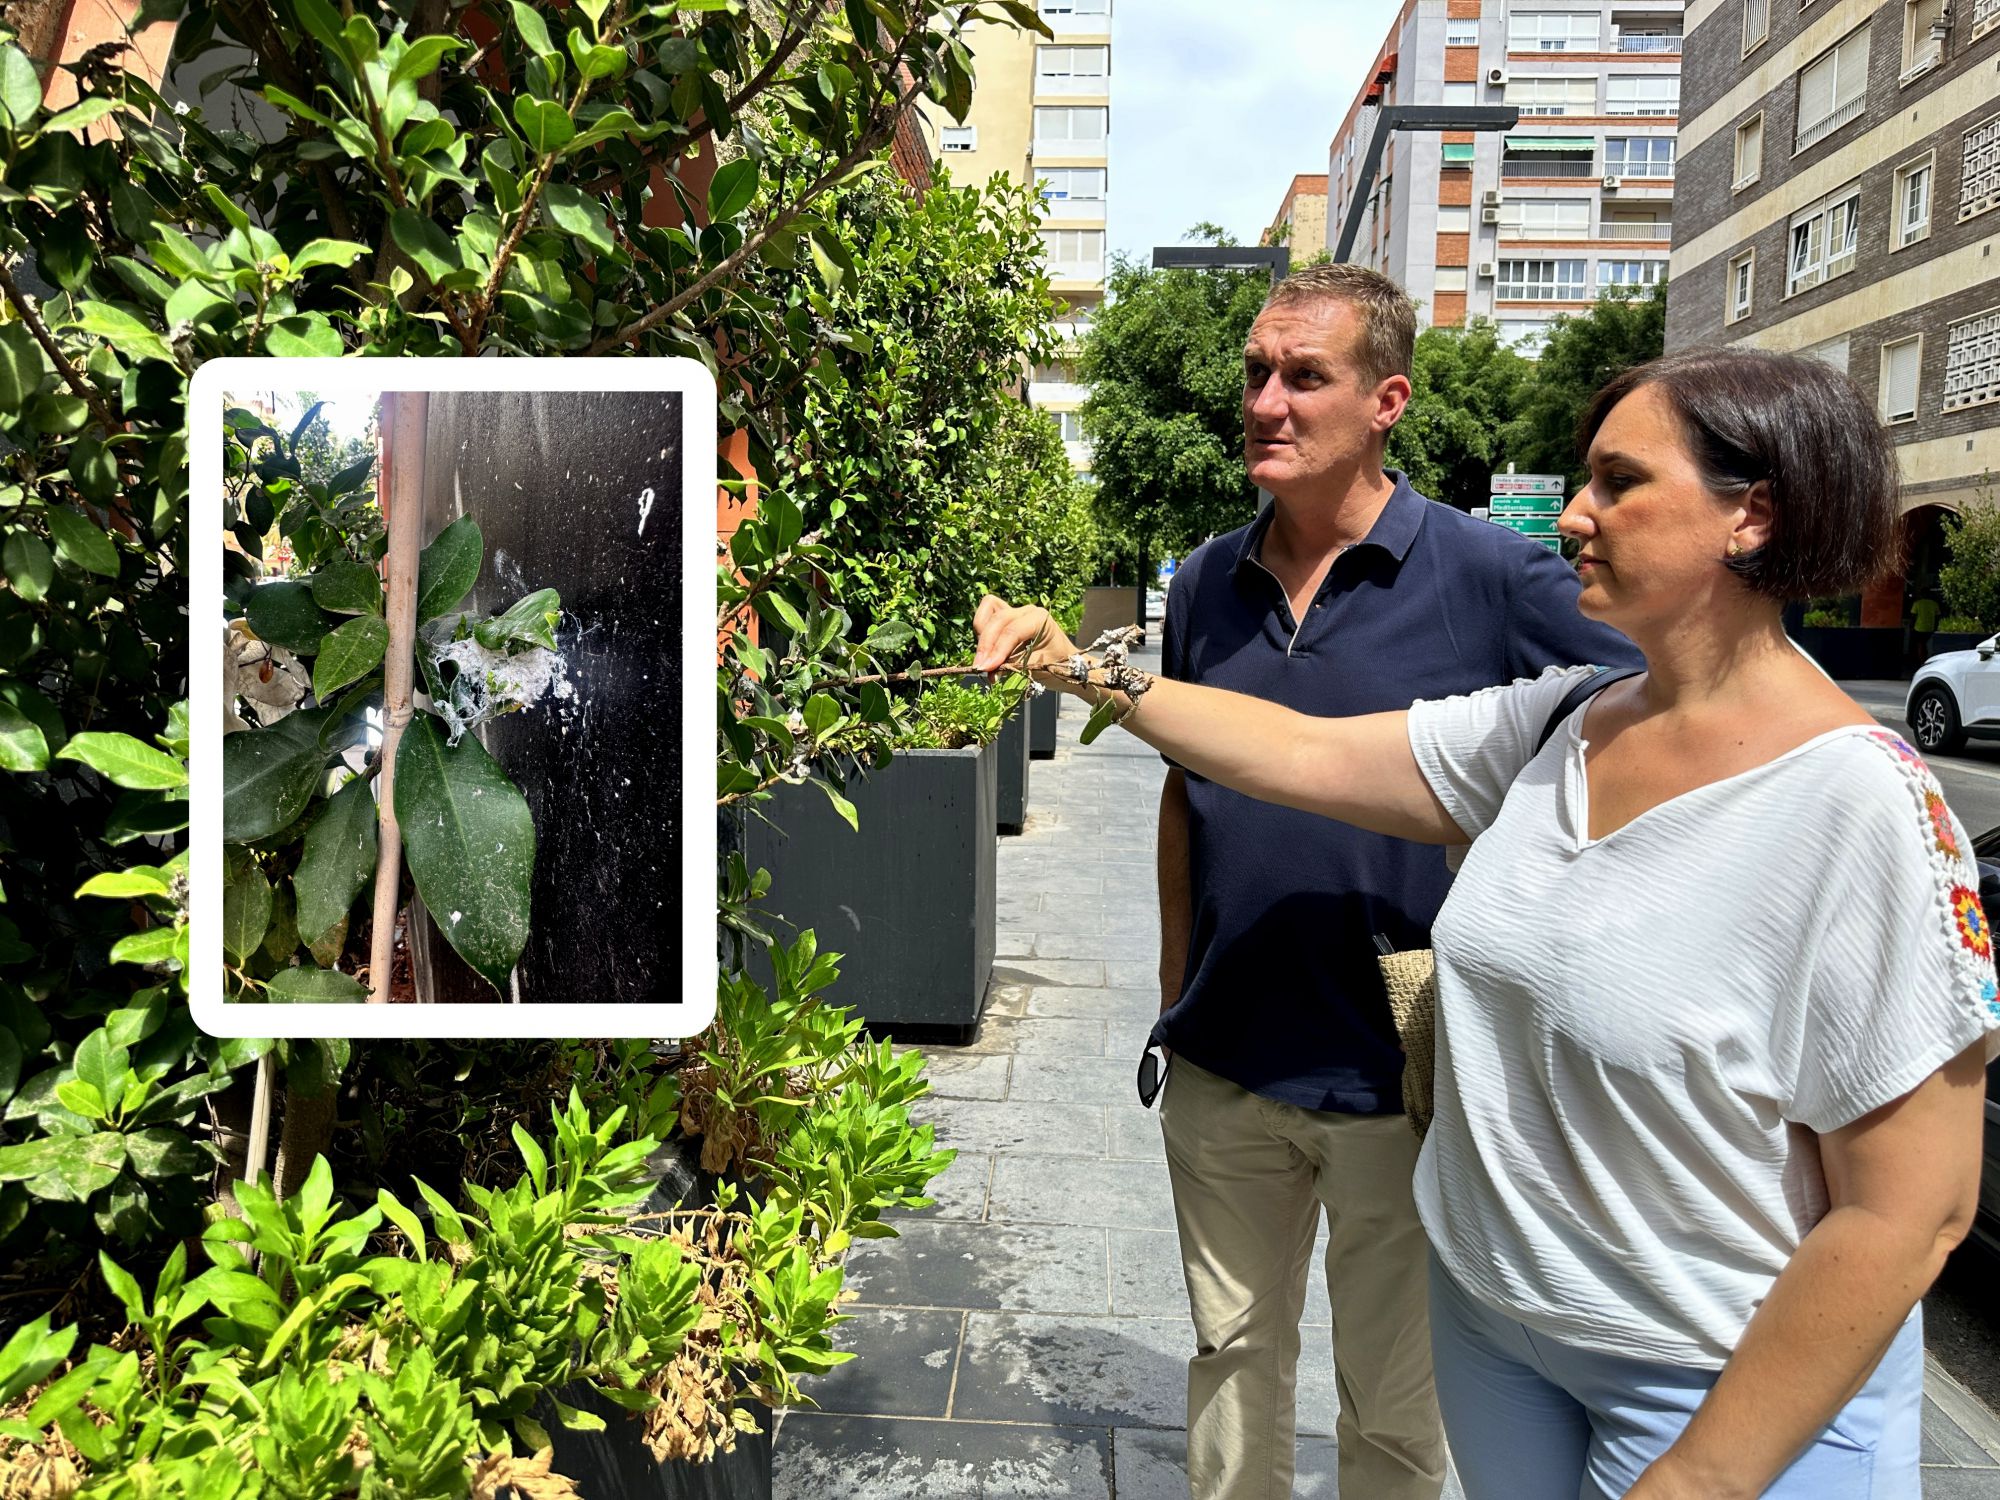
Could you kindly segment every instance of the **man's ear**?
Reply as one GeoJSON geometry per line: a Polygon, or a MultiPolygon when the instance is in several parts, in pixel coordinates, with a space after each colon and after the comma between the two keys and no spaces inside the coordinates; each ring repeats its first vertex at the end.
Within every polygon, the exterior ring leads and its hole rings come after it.
{"type": "Polygon", "coordinates": [[[1397,374],[1386,378],[1376,386],[1377,411],[1375,418],[1376,430],[1385,433],[1400,420],[1412,396],[1411,382],[1405,375],[1397,374]]]}

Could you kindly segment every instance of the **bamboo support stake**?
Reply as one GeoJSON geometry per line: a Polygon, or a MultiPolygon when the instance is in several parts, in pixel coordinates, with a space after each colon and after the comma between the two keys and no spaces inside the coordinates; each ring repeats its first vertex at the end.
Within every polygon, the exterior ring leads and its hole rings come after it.
{"type": "Polygon", "coordinates": [[[379,836],[371,951],[369,1004],[388,1002],[401,865],[401,836],[394,808],[394,775],[398,744],[412,714],[418,563],[421,540],[424,457],[428,395],[420,393],[386,393],[383,449],[387,534],[385,607],[389,633],[384,682],[384,735],[377,791],[379,836]]]}
{"type": "Polygon", "coordinates": [[[268,1161],[271,1117],[275,1082],[271,1055],[268,1051],[258,1058],[245,1162],[244,1178],[254,1185],[266,1171],[268,1161]]]}

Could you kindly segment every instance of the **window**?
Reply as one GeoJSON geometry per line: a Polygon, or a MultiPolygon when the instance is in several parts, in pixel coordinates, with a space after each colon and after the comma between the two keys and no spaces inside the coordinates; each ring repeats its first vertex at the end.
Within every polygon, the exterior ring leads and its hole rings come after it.
{"type": "Polygon", "coordinates": [[[1037,49],[1037,75],[1043,79],[1081,79],[1103,80],[1108,73],[1109,48],[1102,46],[1069,47],[1057,46],[1042,46],[1037,49]]]}
{"type": "Polygon", "coordinates": [[[1539,353],[1551,326],[1549,320],[1539,319],[1497,319],[1499,341],[1526,357],[1536,357],[1539,353]]]}
{"type": "Polygon", "coordinates": [[[1742,28],[1742,50],[1746,54],[1765,41],[1768,34],[1769,10],[1769,0],[1745,0],[1742,28]]]}
{"type": "Polygon", "coordinates": [[[1958,220],[1962,222],[2000,203],[2000,114],[1966,132],[1964,139],[1958,220]]]}
{"type": "Polygon", "coordinates": [[[1440,206],[1437,213],[1437,232],[1442,233],[1465,233],[1470,231],[1470,207],[1462,205],[1456,206],[1440,206]]]}
{"type": "Polygon", "coordinates": [[[1060,362],[1037,364],[1032,367],[1031,378],[1034,382],[1043,384],[1060,383],[1070,383],[1074,381],[1074,373],[1068,365],[1060,362]]]}
{"type": "Polygon", "coordinates": [[[1107,173],[1105,168],[1061,167],[1047,167],[1039,170],[1036,175],[1043,180],[1041,196],[1044,201],[1101,201],[1105,198],[1107,173]]]}
{"type": "Polygon", "coordinates": [[[1542,199],[1538,200],[1513,200],[1505,203],[1500,210],[1499,231],[1504,238],[1580,238],[1589,236],[1592,202],[1588,199],[1542,199]]]}
{"type": "Polygon", "coordinates": [[[1544,116],[1594,113],[1596,108],[1596,81],[1591,77],[1530,76],[1510,78],[1504,89],[1504,102],[1518,107],[1521,116],[1544,116]]]}
{"type": "Polygon", "coordinates": [[[1892,204],[1891,249],[1899,249],[1929,237],[1931,200],[1935,152],[1905,164],[1895,172],[1892,204]]]}
{"type": "Polygon", "coordinates": [[[1596,12],[1512,12],[1509,17],[1507,50],[1531,52],[1599,51],[1600,15],[1596,12]]]}
{"type": "Polygon", "coordinates": [[[1094,277],[1101,273],[1103,260],[1104,231],[1100,230],[1044,229],[1041,233],[1050,274],[1077,277],[1094,277]]]}
{"type": "Polygon", "coordinates": [[[1977,39],[2000,24],[2000,0],[1974,0],[1972,11],[1972,28],[1969,39],[1977,39]]]}
{"type": "Polygon", "coordinates": [[[1479,42],[1479,23],[1477,19],[1451,19],[1446,22],[1445,45],[1450,46],[1477,46],[1479,42]]]}
{"type": "Polygon", "coordinates": [[[1880,353],[1880,415],[1885,423],[1896,423],[1914,420],[1917,414],[1922,338],[1921,334],[1882,345],[1880,353]]]}
{"type": "Polygon", "coordinates": [[[1761,173],[1763,142],[1763,114],[1759,112],[1739,126],[1736,132],[1733,190],[1739,190],[1757,181],[1761,173]]]}
{"type": "Polygon", "coordinates": [[[1109,111],[1100,107],[1038,107],[1034,109],[1036,143],[1061,142],[1101,143],[1106,139],[1109,111]]]}
{"type": "Polygon", "coordinates": [[[1469,168],[1473,165],[1475,154],[1475,145],[1466,141],[1462,143],[1448,142],[1442,145],[1441,154],[1441,166],[1445,168],[1469,168]]]}
{"type": "Polygon", "coordinates": [[[1664,281],[1668,262],[1660,260],[1623,260],[1619,261],[1601,261],[1598,265],[1597,283],[1600,288],[1615,287],[1646,287],[1656,285],[1664,281]]]}
{"type": "Polygon", "coordinates": [[[1674,176],[1675,140],[1670,136],[1610,138],[1605,141],[1605,174],[1637,178],[1670,178],[1674,176]]]}
{"type": "Polygon", "coordinates": [[[1859,190],[1845,190],[1845,196],[1824,200],[1791,219],[1787,288],[1788,296],[1853,269],[1857,239],[1859,190]]]}
{"type": "Polygon", "coordinates": [[[1056,413],[1061,439],[1067,442],[1078,442],[1084,440],[1081,412],[1073,410],[1067,410],[1056,413]]]}
{"type": "Polygon", "coordinates": [[[1041,16],[1107,16],[1110,12],[1110,0],[1039,0],[1038,11],[1041,16]]]}
{"type": "Polygon", "coordinates": [[[1499,300],[1588,300],[1589,296],[1585,273],[1585,261],[1581,259],[1566,260],[1502,260],[1499,264],[1495,295],[1499,300]]]}
{"type": "Polygon", "coordinates": [[[1900,79],[1908,81],[1938,66],[1943,57],[1943,41],[1941,36],[1933,35],[1932,28],[1945,19],[1945,0],[1905,0],[1900,79]]]}
{"type": "Polygon", "coordinates": [[[1843,374],[1849,373],[1850,338],[1846,333],[1833,338],[1797,351],[1802,357],[1814,359],[1843,374]]]}
{"type": "Polygon", "coordinates": [[[1612,75],[1607,80],[1606,113],[1612,115],[1674,115],[1678,111],[1680,77],[1674,72],[1636,75],[1612,75]]]}
{"type": "Polygon", "coordinates": [[[1861,114],[1865,106],[1869,34],[1865,24],[1807,65],[1799,75],[1795,150],[1802,150],[1861,114]]]}
{"type": "Polygon", "coordinates": [[[1967,319],[1948,325],[1944,391],[1940,410],[1950,411],[2000,400],[2000,307],[1994,307],[1967,319]]]}
{"type": "Polygon", "coordinates": [[[1467,268],[1462,266],[1456,267],[1437,267],[1435,274],[1435,290],[1439,292],[1465,292],[1468,287],[1467,268]]]}
{"type": "Polygon", "coordinates": [[[977,149],[977,128],[973,126],[945,126],[941,133],[941,149],[945,152],[970,152],[977,149]]]}
{"type": "Polygon", "coordinates": [[[1472,105],[1478,103],[1478,93],[1479,85],[1473,82],[1448,82],[1442,85],[1442,102],[1447,105],[1472,105]]]}
{"type": "Polygon", "coordinates": [[[1733,323],[1748,317],[1753,311],[1755,251],[1749,249],[1728,262],[1727,277],[1727,308],[1724,323],[1733,323]]]}

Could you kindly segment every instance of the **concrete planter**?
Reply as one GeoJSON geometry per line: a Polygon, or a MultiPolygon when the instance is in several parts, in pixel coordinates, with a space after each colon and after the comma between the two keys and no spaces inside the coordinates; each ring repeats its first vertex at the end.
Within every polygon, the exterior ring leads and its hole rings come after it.
{"type": "Polygon", "coordinates": [[[1031,759],[1051,759],[1055,756],[1062,695],[1052,689],[1028,700],[1029,746],[1031,759]]]}
{"type": "Polygon", "coordinates": [[[814,928],[821,950],[842,953],[841,977],[829,996],[876,1026],[944,1026],[969,1034],[979,1019],[996,949],[998,750],[989,747],[898,752],[890,766],[846,788],[858,812],[859,832],[849,829],[817,787],[783,786],[764,808],[768,821],[752,818],[744,826],[744,852],[751,868],[769,868],[773,880],[767,910],[798,929],[814,928]]]}
{"type": "Polygon", "coordinates": [[[1080,626],[1076,638],[1080,645],[1085,645],[1098,639],[1104,631],[1139,623],[1139,598],[1137,590],[1130,586],[1109,587],[1094,586],[1086,589],[1080,626]]]}
{"type": "Polygon", "coordinates": [[[1901,628],[1859,627],[1838,628],[1813,626],[1800,628],[1792,632],[1793,639],[1830,675],[1837,679],[1888,679],[1905,675],[1901,668],[1903,641],[1901,628]]]}
{"type": "Polygon", "coordinates": [[[1002,834],[1017,835],[1022,832],[1026,817],[1029,791],[1031,730],[1028,707],[1024,704],[1006,720],[995,744],[997,756],[997,829],[1002,834]]]}

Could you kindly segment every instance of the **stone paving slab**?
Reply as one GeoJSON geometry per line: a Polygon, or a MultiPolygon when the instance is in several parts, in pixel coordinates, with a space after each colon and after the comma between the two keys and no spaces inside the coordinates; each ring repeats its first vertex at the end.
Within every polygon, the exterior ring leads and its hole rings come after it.
{"type": "Polygon", "coordinates": [[[1109,1310],[1108,1257],[1104,1230],[1080,1226],[974,1223],[927,1219],[901,1221],[899,1238],[863,1241],[848,1259],[847,1288],[857,1294],[857,1305],[983,1309],[1040,1310],[1053,1313],[1101,1314],[1109,1310]]]}
{"type": "Polygon", "coordinates": [[[1052,1155],[1100,1157],[1107,1153],[1105,1109],[1094,1105],[1016,1103],[976,1100],[926,1099],[916,1112],[919,1122],[934,1124],[939,1145],[978,1151],[1028,1151],[1052,1155]]]}
{"type": "Polygon", "coordinates": [[[921,1210],[899,1211],[913,1217],[975,1221],[985,1218],[987,1200],[995,1159],[991,1154],[974,1150],[961,1150],[954,1161],[926,1185],[926,1194],[934,1200],[932,1206],[921,1210]]]}
{"type": "Polygon", "coordinates": [[[1107,1430],[825,1415],[789,1412],[778,1432],[774,1478],[775,1500],[1025,1500],[1111,1500],[1111,1438],[1107,1430]]]}
{"type": "Polygon", "coordinates": [[[1096,1103],[1134,1087],[1136,1064],[1123,1058],[1070,1055],[1059,1051],[1044,1055],[1021,1054],[1015,1058],[1007,1099],[1020,1101],[1096,1103]]]}
{"type": "Polygon", "coordinates": [[[1091,989],[1076,987],[1032,987],[1026,989],[1022,1012],[1029,1017],[1087,1017],[1150,1024],[1159,1014],[1159,993],[1157,985],[1148,988],[1091,989]]]}
{"type": "MultiPolygon", "coordinates": [[[[997,984],[1020,984],[1037,987],[1059,985],[1102,988],[1110,984],[1105,975],[1106,965],[1100,961],[1012,959],[1005,962],[996,961],[991,981],[997,984]]],[[[1157,984],[1157,962],[1152,967],[1153,980],[1157,984]]]]}
{"type": "Polygon", "coordinates": [[[805,1388],[820,1412],[944,1418],[948,1413],[965,1313],[954,1309],[874,1307],[860,1312],[834,1330],[835,1347],[857,1357],[806,1383],[805,1388]]]}
{"type": "MultiPolygon", "coordinates": [[[[1113,1431],[1113,1455],[1117,1500],[1186,1500],[1189,1493],[1185,1462],[1185,1431],[1130,1428],[1113,1431]]],[[[1298,1500],[1337,1500],[1336,1449],[1331,1439],[1305,1438],[1298,1441],[1293,1495],[1298,1500]]]]}
{"type": "Polygon", "coordinates": [[[945,1098],[1000,1100],[1006,1097],[1013,1056],[1007,1053],[971,1053],[949,1048],[919,1048],[926,1056],[926,1073],[935,1096],[945,1098]]]}
{"type": "Polygon", "coordinates": [[[1170,1190],[1165,1162],[1129,1162],[1008,1154],[995,1157],[986,1216],[993,1221],[1061,1223],[1109,1228],[1147,1226],[1171,1228],[1173,1224],[1170,1190]]]}

